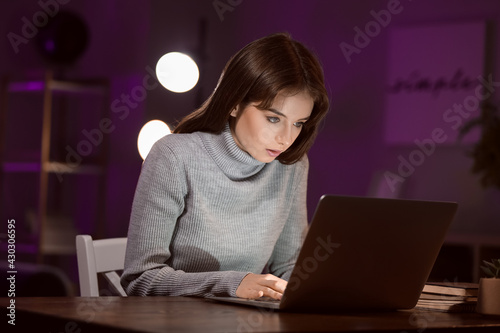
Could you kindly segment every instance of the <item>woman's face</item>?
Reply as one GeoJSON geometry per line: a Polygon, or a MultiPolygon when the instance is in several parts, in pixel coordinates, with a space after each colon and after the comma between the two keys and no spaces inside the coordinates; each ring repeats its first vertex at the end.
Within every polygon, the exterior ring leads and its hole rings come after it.
{"type": "Polygon", "coordinates": [[[261,109],[257,108],[258,102],[251,103],[244,108],[237,107],[231,112],[231,116],[235,117],[235,121],[232,123],[231,130],[234,140],[239,147],[257,160],[261,162],[267,163],[271,162],[291,146],[301,132],[302,126],[310,117],[314,104],[313,100],[307,92],[303,92],[293,95],[278,94],[270,108],[266,109],[261,109]]]}

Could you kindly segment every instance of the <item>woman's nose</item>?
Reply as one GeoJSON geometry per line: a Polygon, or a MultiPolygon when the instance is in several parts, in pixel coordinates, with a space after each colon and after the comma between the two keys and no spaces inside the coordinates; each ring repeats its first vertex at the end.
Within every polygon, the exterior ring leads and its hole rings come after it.
{"type": "Polygon", "coordinates": [[[277,134],[276,139],[277,143],[287,148],[291,145],[292,141],[291,130],[288,128],[284,128],[277,134]]]}

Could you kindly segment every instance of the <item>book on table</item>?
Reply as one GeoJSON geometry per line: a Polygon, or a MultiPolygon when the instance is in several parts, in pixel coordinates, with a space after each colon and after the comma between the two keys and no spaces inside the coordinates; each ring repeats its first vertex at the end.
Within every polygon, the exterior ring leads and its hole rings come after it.
{"type": "Polygon", "coordinates": [[[419,300],[433,301],[442,301],[442,300],[458,302],[463,301],[477,301],[477,296],[468,296],[452,295],[448,295],[429,293],[423,292],[420,297],[419,300]]]}
{"type": "Polygon", "coordinates": [[[455,296],[478,296],[478,283],[460,282],[427,282],[424,287],[422,292],[435,294],[455,296]]]}
{"type": "Polygon", "coordinates": [[[444,301],[430,300],[432,301],[424,300],[419,300],[414,308],[418,309],[431,310],[443,312],[475,312],[476,310],[477,301],[444,301]]]}
{"type": "Polygon", "coordinates": [[[424,287],[420,297],[416,305],[416,308],[447,312],[474,312],[477,304],[478,284],[474,283],[454,282],[428,282],[424,287]]]}

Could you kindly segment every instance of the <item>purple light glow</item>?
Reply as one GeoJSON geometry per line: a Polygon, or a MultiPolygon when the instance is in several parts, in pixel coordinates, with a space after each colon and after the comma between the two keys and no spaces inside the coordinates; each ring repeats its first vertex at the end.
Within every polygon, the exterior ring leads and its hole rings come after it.
{"type": "Polygon", "coordinates": [[[45,50],[49,52],[53,52],[55,49],[55,45],[54,40],[50,39],[45,42],[45,50]]]}
{"type": "Polygon", "coordinates": [[[39,91],[44,89],[44,82],[42,81],[30,81],[26,82],[14,82],[9,84],[9,92],[15,92],[34,91],[39,91]]]}

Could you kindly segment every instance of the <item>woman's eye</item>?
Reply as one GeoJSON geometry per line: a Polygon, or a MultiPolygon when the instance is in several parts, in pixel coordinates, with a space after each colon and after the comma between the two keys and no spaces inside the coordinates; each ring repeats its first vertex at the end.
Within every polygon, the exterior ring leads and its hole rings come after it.
{"type": "Polygon", "coordinates": [[[267,117],[267,120],[272,123],[276,123],[279,122],[280,119],[277,117],[267,117]]]}
{"type": "Polygon", "coordinates": [[[294,126],[299,128],[303,127],[304,123],[305,122],[297,122],[293,124],[295,125],[294,126]]]}

